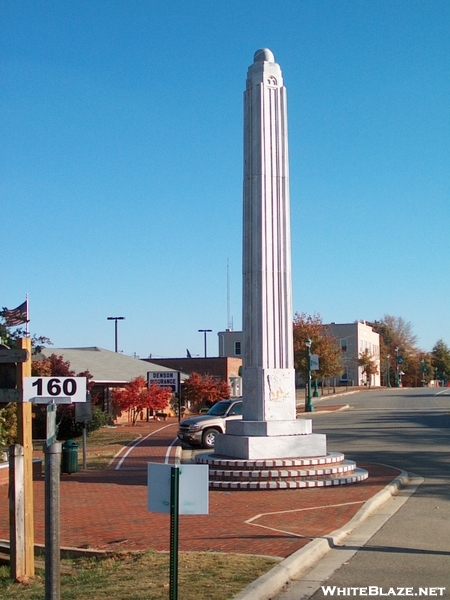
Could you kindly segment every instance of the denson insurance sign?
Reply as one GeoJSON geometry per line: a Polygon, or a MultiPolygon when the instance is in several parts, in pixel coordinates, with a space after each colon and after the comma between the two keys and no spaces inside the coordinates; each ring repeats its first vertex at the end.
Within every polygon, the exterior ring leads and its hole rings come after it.
{"type": "Polygon", "coordinates": [[[148,372],[147,375],[148,381],[148,385],[155,384],[159,385],[161,387],[170,387],[173,393],[178,393],[179,389],[179,371],[165,371],[163,372],[148,372]]]}

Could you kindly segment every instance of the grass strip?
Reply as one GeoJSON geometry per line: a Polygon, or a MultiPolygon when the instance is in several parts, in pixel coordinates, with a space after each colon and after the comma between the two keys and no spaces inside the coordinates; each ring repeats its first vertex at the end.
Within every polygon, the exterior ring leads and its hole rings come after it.
{"type": "MultiPolygon", "coordinates": [[[[65,567],[71,566],[71,572],[61,573],[61,597],[65,600],[146,600],[167,600],[169,596],[169,553],[159,553],[148,551],[140,553],[122,553],[104,558],[80,558],[62,561],[65,567]]],[[[179,597],[186,600],[229,600],[250,583],[276,565],[278,561],[274,558],[233,554],[187,552],[179,555],[179,597]]],[[[9,577],[9,568],[3,565],[0,569],[0,597],[4,600],[43,600],[45,595],[45,579],[43,570],[37,570],[37,577],[26,585],[13,582],[9,577]]]]}

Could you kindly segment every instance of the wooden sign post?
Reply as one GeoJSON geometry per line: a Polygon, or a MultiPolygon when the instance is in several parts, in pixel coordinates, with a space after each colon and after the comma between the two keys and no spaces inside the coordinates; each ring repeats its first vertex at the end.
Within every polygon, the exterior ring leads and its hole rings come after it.
{"type": "Polygon", "coordinates": [[[31,405],[23,405],[23,393],[24,377],[31,376],[31,338],[18,339],[17,348],[12,349],[0,343],[0,357],[1,377],[0,402],[13,402],[17,404],[17,439],[18,443],[10,448],[10,537],[11,549],[10,572],[12,578],[21,581],[30,577],[34,577],[35,572],[34,555],[34,537],[32,443],[32,418],[31,405]]]}
{"type": "MultiPolygon", "coordinates": [[[[34,577],[35,573],[34,550],[34,525],[33,502],[33,468],[32,457],[33,453],[32,440],[32,407],[31,403],[18,402],[17,405],[17,434],[18,444],[23,445],[24,467],[24,516],[25,556],[23,573],[16,573],[11,575],[16,579],[23,576],[34,577]]],[[[31,376],[31,338],[23,338],[18,340],[18,347],[23,350],[27,350],[28,356],[26,362],[17,362],[17,386],[19,390],[23,390],[23,378],[31,376]]]]}

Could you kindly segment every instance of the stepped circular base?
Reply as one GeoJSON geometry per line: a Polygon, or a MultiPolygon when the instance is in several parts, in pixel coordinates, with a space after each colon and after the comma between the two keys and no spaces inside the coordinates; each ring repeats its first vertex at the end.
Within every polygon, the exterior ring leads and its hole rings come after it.
{"type": "Polygon", "coordinates": [[[306,488],[327,487],[352,484],[363,481],[368,478],[368,471],[356,467],[352,474],[347,476],[340,476],[318,479],[313,479],[270,481],[210,481],[210,489],[235,490],[258,490],[295,489],[306,488]]]}
{"type": "Polygon", "coordinates": [[[249,460],[232,458],[215,454],[197,456],[196,463],[209,464],[209,483],[210,489],[234,490],[259,490],[294,489],[337,486],[358,483],[368,478],[368,471],[356,467],[355,461],[345,460],[344,454],[339,452],[330,452],[326,455],[318,457],[304,457],[281,459],[267,459],[249,460]]]}
{"type": "Polygon", "coordinates": [[[200,464],[208,464],[215,467],[225,467],[229,469],[255,469],[280,467],[284,468],[289,467],[298,467],[307,466],[326,465],[338,463],[342,462],[345,458],[343,453],[337,452],[329,452],[326,456],[316,457],[304,457],[281,459],[262,459],[248,460],[231,458],[215,454],[201,455],[197,456],[196,462],[200,464]]]}
{"type": "Polygon", "coordinates": [[[216,469],[210,467],[209,472],[210,481],[217,480],[239,480],[246,481],[259,479],[262,480],[274,480],[311,478],[316,479],[320,477],[341,475],[354,472],[357,464],[353,461],[345,460],[334,466],[319,467],[304,469],[269,469],[235,470],[216,469]]]}

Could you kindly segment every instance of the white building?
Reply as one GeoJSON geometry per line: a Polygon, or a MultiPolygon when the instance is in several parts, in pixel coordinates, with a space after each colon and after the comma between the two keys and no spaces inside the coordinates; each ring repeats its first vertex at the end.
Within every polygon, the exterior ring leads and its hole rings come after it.
{"type": "Polygon", "coordinates": [[[332,323],[326,326],[329,333],[338,339],[345,371],[340,378],[340,384],[357,385],[368,385],[366,376],[363,372],[363,367],[358,365],[358,358],[367,350],[372,359],[376,362],[378,369],[378,373],[372,376],[371,386],[380,386],[380,343],[379,334],[373,331],[372,327],[363,322],[357,322],[346,324],[340,324],[332,323]]]}
{"type": "Polygon", "coordinates": [[[223,332],[218,332],[218,341],[219,357],[233,357],[242,358],[243,351],[242,345],[243,335],[243,331],[233,331],[229,329],[223,332]]]}

